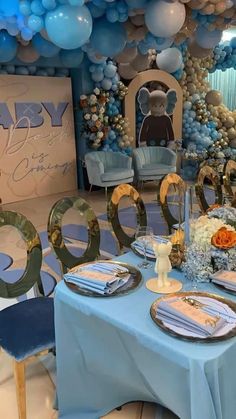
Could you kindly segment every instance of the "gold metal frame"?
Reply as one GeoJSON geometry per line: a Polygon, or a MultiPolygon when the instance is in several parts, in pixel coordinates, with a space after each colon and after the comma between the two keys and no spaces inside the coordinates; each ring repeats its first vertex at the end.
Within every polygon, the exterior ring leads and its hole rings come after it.
{"type": "Polygon", "coordinates": [[[236,326],[225,335],[221,336],[213,336],[205,338],[186,336],[180,334],[174,331],[164,324],[162,320],[158,319],[156,316],[156,310],[158,305],[160,301],[174,297],[184,298],[190,296],[194,298],[195,295],[196,297],[200,296],[207,297],[216,299],[216,300],[226,304],[236,313],[236,303],[232,301],[218,295],[212,293],[188,291],[189,292],[181,292],[170,294],[167,296],[161,297],[155,301],[151,306],[150,310],[150,314],[154,322],[165,332],[171,335],[180,339],[193,342],[210,343],[214,343],[217,341],[222,341],[226,339],[231,338],[236,336],[236,326]]]}
{"type": "Polygon", "coordinates": [[[160,203],[163,214],[164,217],[168,225],[169,231],[171,234],[171,229],[174,224],[177,224],[181,222],[181,204],[184,200],[184,196],[186,189],[186,185],[184,181],[178,174],[174,173],[169,173],[171,174],[168,174],[162,179],[160,183],[160,187],[158,199],[160,203]],[[180,215],[178,220],[172,215],[170,210],[169,210],[167,198],[168,196],[168,192],[169,188],[172,184],[173,185],[178,189],[180,199],[179,202],[179,209],[180,215]],[[181,199],[181,195],[182,197],[182,202],[181,199]]]}
{"type": "Polygon", "coordinates": [[[22,214],[11,211],[0,211],[0,228],[7,225],[15,227],[18,230],[26,244],[27,254],[27,261],[25,270],[22,276],[14,284],[7,283],[0,278],[0,297],[5,298],[15,298],[28,292],[36,283],[41,294],[43,294],[43,290],[41,281],[40,272],[42,261],[42,250],[40,238],[33,224],[24,216],[22,214]]]}
{"type": "Polygon", "coordinates": [[[66,197],[55,203],[50,212],[48,222],[48,238],[61,264],[62,272],[65,273],[70,269],[79,264],[95,260],[99,256],[100,238],[100,230],[97,218],[93,210],[85,200],[79,197],[66,197]],[[88,242],[87,247],[82,256],[78,257],[75,256],[70,253],[66,246],[62,236],[62,219],[64,215],[71,207],[79,211],[79,213],[85,217],[88,225],[88,242]]]}
{"type": "Polygon", "coordinates": [[[231,184],[230,177],[231,173],[235,171],[236,174],[236,161],[232,160],[229,160],[225,165],[224,169],[223,180],[224,187],[228,195],[232,198],[233,202],[232,201],[232,206],[236,207],[236,191],[234,194],[231,184]]]}
{"type": "Polygon", "coordinates": [[[121,198],[126,196],[130,198],[134,203],[136,207],[137,226],[145,227],[147,224],[147,218],[146,213],[145,206],[137,190],[132,186],[128,184],[121,184],[114,189],[112,195],[108,200],[107,207],[107,215],[108,221],[112,229],[114,234],[118,241],[121,251],[123,247],[130,247],[132,243],[135,239],[135,233],[131,236],[125,233],[121,225],[119,220],[118,209],[121,198]]]}
{"type": "Polygon", "coordinates": [[[202,212],[205,213],[209,207],[209,206],[206,200],[204,190],[204,182],[205,178],[209,179],[214,187],[215,192],[216,196],[215,199],[215,203],[221,205],[223,202],[223,197],[221,183],[219,174],[211,167],[207,165],[205,165],[199,170],[197,180],[195,187],[196,194],[199,205],[202,212]]]}

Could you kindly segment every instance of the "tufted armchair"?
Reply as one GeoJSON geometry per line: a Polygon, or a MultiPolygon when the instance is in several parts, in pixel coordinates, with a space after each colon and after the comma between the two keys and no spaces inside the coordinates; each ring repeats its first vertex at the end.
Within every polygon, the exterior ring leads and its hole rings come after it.
{"type": "Polygon", "coordinates": [[[176,163],[177,157],[175,152],[167,148],[163,147],[153,146],[148,147],[141,147],[133,150],[133,156],[136,180],[142,182],[146,180],[159,180],[165,175],[169,173],[176,172],[176,163]]]}
{"type": "Polygon", "coordinates": [[[85,161],[91,191],[92,185],[104,187],[107,191],[107,187],[114,186],[118,185],[122,183],[129,183],[133,181],[134,172],[132,168],[132,158],[126,155],[119,152],[99,151],[93,151],[95,152],[90,152],[85,155],[85,161]]]}

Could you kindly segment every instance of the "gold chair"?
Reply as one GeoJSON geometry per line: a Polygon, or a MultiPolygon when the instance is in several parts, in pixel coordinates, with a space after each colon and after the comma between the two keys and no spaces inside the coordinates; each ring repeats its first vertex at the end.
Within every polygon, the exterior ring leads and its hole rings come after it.
{"type": "Polygon", "coordinates": [[[223,181],[224,187],[229,198],[233,200],[232,201],[231,205],[235,207],[236,207],[236,192],[233,192],[233,191],[231,183],[231,178],[230,178],[232,173],[236,174],[236,161],[230,160],[225,164],[223,178],[223,181]]]}
{"type": "Polygon", "coordinates": [[[168,225],[169,233],[171,233],[174,224],[180,225],[183,220],[182,219],[181,209],[183,205],[184,200],[184,196],[186,189],[186,185],[182,178],[178,175],[174,173],[170,173],[161,180],[158,200],[160,203],[163,215],[168,225]],[[177,189],[179,197],[178,206],[178,219],[174,217],[169,208],[168,201],[168,194],[170,186],[174,186],[175,189],[177,189]]]}
{"type": "Polygon", "coordinates": [[[50,212],[48,222],[48,238],[61,265],[62,273],[66,273],[70,269],[77,265],[94,260],[99,256],[100,238],[100,230],[96,215],[92,209],[86,201],[79,197],[66,197],[55,203],[50,212]],[[62,234],[62,219],[64,215],[70,208],[76,209],[79,213],[85,217],[88,227],[88,242],[87,247],[82,256],[76,256],[72,255],[66,246],[62,234]]]}
{"type": "MultiPolygon", "coordinates": [[[[0,347],[14,359],[14,371],[18,409],[18,415],[19,419],[26,419],[26,403],[25,370],[26,362],[30,361],[36,356],[44,354],[55,347],[54,320],[54,314],[53,299],[46,297],[37,297],[24,300],[12,305],[0,311],[0,347]]],[[[42,249],[40,239],[38,234],[31,222],[21,214],[10,211],[0,211],[0,227],[7,226],[13,226],[17,228],[26,244],[27,250],[27,262],[25,270],[19,280],[13,283],[8,283],[0,278],[0,297],[12,299],[16,298],[25,294],[34,286],[38,286],[39,290],[42,289],[40,274],[42,259],[42,249]]]]}
{"type": "Polygon", "coordinates": [[[197,182],[195,186],[196,195],[197,197],[198,203],[202,212],[204,213],[208,210],[209,206],[205,196],[204,185],[205,180],[208,179],[212,184],[214,188],[215,194],[215,204],[217,204],[222,205],[223,201],[223,197],[221,183],[219,174],[211,167],[207,165],[205,165],[199,170],[197,178],[197,182]]]}
{"type": "Polygon", "coordinates": [[[143,227],[147,225],[147,219],[145,207],[143,202],[137,190],[132,186],[128,184],[121,184],[114,189],[111,195],[108,199],[107,210],[107,215],[108,221],[119,244],[119,249],[121,252],[124,247],[130,247],[132,243],[135,239],[135,234],[129,236],[123,229],[120,223],[119,218],[118,209],[121,198],[128,197],[132,200],[136,207],[137,226],[143,226],[143,227]]]}

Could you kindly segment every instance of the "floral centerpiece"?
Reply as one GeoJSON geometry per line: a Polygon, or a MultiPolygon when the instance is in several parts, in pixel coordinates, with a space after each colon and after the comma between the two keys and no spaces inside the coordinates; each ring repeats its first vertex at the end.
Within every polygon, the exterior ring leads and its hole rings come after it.
{"type": "Polygon", "coordinates": [[[211,207],[206,215],[201,216],[197,219],[190,222],[190,244],[186,249],[185,257],[186,259],[182,266],[182,268],[188,277],[194,276],[197,280],[202,282],[209,281],[211,274],[221,269],[234,270],[236,271],[236,208],[228,206],[217,206],[219,205],[211,207]]]}

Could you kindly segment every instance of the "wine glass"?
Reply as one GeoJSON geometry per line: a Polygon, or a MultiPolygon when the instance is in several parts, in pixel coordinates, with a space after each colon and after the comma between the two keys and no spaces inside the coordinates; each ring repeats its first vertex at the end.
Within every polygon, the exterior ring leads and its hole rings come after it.
{"type": "Polygon", "coordinates": [[[147,260],[147,250],[148,246],[152,245],[153,239],[153,230],[151,227],[145,226],[147,227],[139,227],[135,235],[136,241],[139,243],[143,250],[144,256],[144,261],[142,261],[139,265],[138,263],[138,267],[145,269],[146,269],[151,266],[151,262],[150,264],[147,260]]]}

